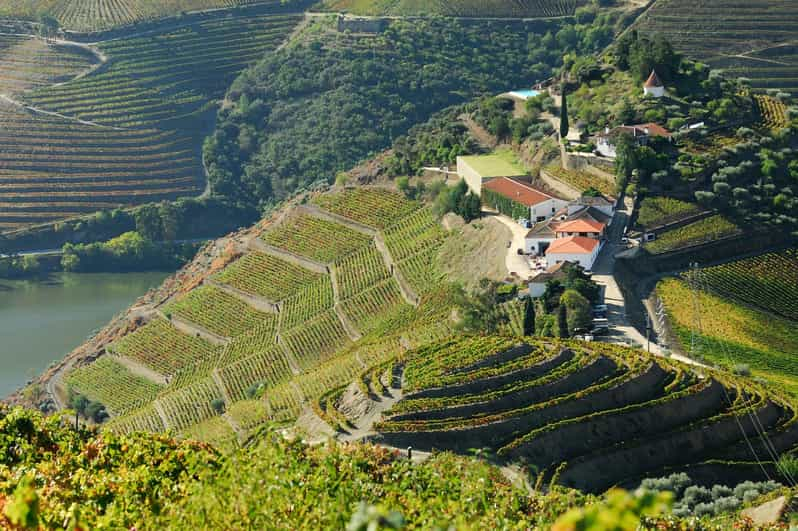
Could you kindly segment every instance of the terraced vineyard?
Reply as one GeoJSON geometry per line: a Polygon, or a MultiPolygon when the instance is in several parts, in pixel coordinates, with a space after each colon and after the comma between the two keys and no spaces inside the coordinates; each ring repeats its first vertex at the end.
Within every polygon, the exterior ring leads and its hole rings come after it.
{"type": "MultiPolygon", "coordinates": [[[[210,126],[213,107],[241,71],[281,43],[300,19],[299,14],[287,14],[281,13],[255,16],[231,15],[184,25],[171,31],[102,42],[96,47],[109,61],[92,73],[66,81],[66,77],[84,73],[95,59],[87,52],[70,46],[47,47],[35,39],[0,42],[0,64],[7,67],[0,76],[0,93],[34,89],[15,96],[15,100],[59,116],[27,111],[0,99],[0,119],[5,127],[0,133],[0,229],[59,219],[93,211],[200,194],[206,184],[200,156],[200,145],[210,126]],[[59,80],[67,82],[43,87],[59,80]]],[[[99,13],[86,9],[87,16],[102,17],[99,13]]],[[[119,10],[119,4],[108,4],[108,10],[119,10]]],[[[74,7],[87,8],[84,3],[74,2],[74,7]]],[[[135,12],[141,7],[127,5],[135,12]]]]}
{"type": "Polygon", "coordinates": [[[770,253],[701,270],[702,284],[708,289],[725,297],[731,298],[747,305],[752,305],[794,321],[798,321],[798,283],[795,278],[798,273],[798,249],[792,248],[780,252],[770,253]]]}
{"type": "MultiPolygon", "coordinates": [[[[692,290],[687,282],[679,279],[665,279],[657,286],[657,293],[666,310],[669,324],[675,335],[674,340],[681,350],[696,357],[701,357],[730,369],[745,367],[755,376],[762,378],[798,397],[798,362],[794,354],[798,351],[798,331],[794,321],[757,309],[753,306],[743,306],[730,299],[719,296],[708,289],[703,270],[696,281],[697,291],[692,290]]],[[[752,296],[747,296],[752,304],[766,297],[752,296]]],[[[744,287],[744,277],[740,277],[744,287]]]]}
{"type": "Polygon", "coordinates": [[[203,339],[186,335],[180,332],[164,319],[156,319],[115,343],[112,347],[114,353],[125,356],[142,364],[160,374],[166,376],[171,375],[188,366],[196,360],[207,358],[213,355],[215,347],[203,339]]]}
{"type": "Polygon", "coordinates": [[[101,402],[113,415],[119,415],[125,413],[140,404],[153,400],[160,391],[161,386],[145,378],[135,375],[111,357],[105,356],[90,365],[72,371],[66,378],[67,384],[91,400],[101,402]]]}
{"type": "Polygon", "coordinates": [[[678,51],[709,64],[714,68],[723,69],[732,79],[739,76],[750,78],[754,87],[762,89],[771,88],[798,94],[798,48],[793,41],[798,30],[798,6],[794,2],[770,0],[755,0],[744,3],[726,0],[705,3],[686,0],[658,0],[634,26],[641,32],[662,34],[672,42],[678,51]]]}
{"type": "Polygon", "coordinates": [[[308,270],[271,255],[260,253],[250,253],[235,262],[216,277],[218,281],[250,294],[261,296],[269,300],[277,302],[294,294],[302,287],[317,280],[321,275],[308,270]]]}
{"type": "Polygon", "coordinates": [[[60,118],[33,114],[0,100],[0,120],[3,124],[0,134],[0,230],[65,218],[102,209],[198,194],[202,186],[201,163],[191,140],[176,132],[147,129],[119,131],[104,127],[97,127],[60,118]]]}
{"type": "Polygon", "coordinates": [[[18,35],[10,35],[2,34],[0,38],[0,94],[13,94],[55,83],[67,81],[78,75],[86,72],[98,63],[98,59],[90,52],[80,47],[46,43],[43,39],[18,35]]]}
{"type": "Polygon", "coordinates": [[[714,215],[678,228],[669,230],[657,236],[657,239],[652,242],[645,244],[645,249],[651,253],[658,254],[673,251],[741,234],[741,230],[722,215],[714,215]]]}
{"type": "Polygon", "coordinates": [[[210,286],[203,286],[193,291],[180,300],[164,308],[164,314],[172,315],[201,326],[211,332],[224,337],[235,337],[255,327],[264,321],[275,317],[256,310],[237,298],[217,288],[210,286]],[[234,320],[229,318],[235,316],[234,320]]]}
{"type": "Polygon", "coordinates": [[[761,95],[755,95],[756,108],[761,120],[762,126],[770,130],[780,129],[785,127],[789,124],[788,117],[788,107],[782,102],[769,96],[761,95]]]}
{"type": "Polygon", "coordinates": [[[743,430],[767,468],[773,469],[772,455],[765,451],[760,428],[767,431],[774,455],[795,448],[798,437],[795,412],[788,401],[757,386],[719,373],[703,371],[700,375],[687,366],[647,356],[644,352],[601,343],[559,343],[549,340],[520,342],[502,337],[462,337],[430,345],[405,355],[403,397],[376,426],[375,441],[401,448],[450,450],[466,453],[475,448],[490,450],[507,462],[520,462],[540,472],[540,484],[552,482],[597,493],[611,486],[649,476],[658,477],[664,469],[699,471],[721,465],[729,475],[759,479],[762,473],[742,434],[743,430]]]}
{"type": "Polygon", "coordinates": [[[701,212],[701,210],[697,204],[666,197],[646,197],[641,203],[637,220],[638,224],[647,229],[652,228],[685,219],[701,212]]]}
{"type": "Polygon", "coordinates": [[[332,10],[371,15],[428,15],[433,14],[447,16],[472,17],[506,17],[521,18],[556,17],[572,15],[578,5],[583,3],[578,0],[522,0],[510,2],[499,0],[435,0],[431,1],[421,0],[402,0],[398,1],[378,0],[325,0],[324,6],[332,10]]]}
{"type": "Polygon", "coordinates": [[[545,167],[545,171],[552,175],[555,178],[565,183],[581,193],[591,187],[606,195],[612,196],[616,195],[615,184],[608,179],[602,178],[585,171],[570,170],[563,168],[561,164],[559,161],[545,167]]]}
{"type": "MultiPolygon", "coordinates": [[[[225,409],[240,429],[248,431],[267,421],[292,421],[318,397],[350,381],[373,364],[382,364],[406,348],[438,339],[450,332],[451,299],[439,276],[419,290],[418,306],[407,303],[397,280],[378,247],[373,237],[300,209],[281,224],[268,229],[260,236],[267,242],[293,253],[330,263],[330,274],[320,274],[267,253],[251,251],[227,266],[210,281],[160,308],[163,314],[172,317],[174,325],[163,319],[156,319],[112,344],[110,350],[129,361],[166,378],[146,400],[139,400],[135,389],[122,389],[113,410],[126,412],[109,424],[120,432],[137,429],[159,430],[169,428],[195,436],[199,425],[207,425],[226,443],[229,434],[217,418],[225,409]],[[231,340],[219,346],[181,331],[193,325],[231,340]],[[269,304],[272,313],[256,309],[269,304]]],[[[322,196],[313,202],[352,216],[362,204],[382,205],[380,218],[390,219],[393,226],[383,237],[402,259],[399,268],[421,256],[433,257],[446,237],[435,218],[420,205],[380,189],[364,188],[356,193],[322,196]]]]}
{"type": "MultiPolygon", "coordinates": [[[[86,32],[99,31],[121,26],[177,15],[183,12],[239,6],[255,3],[255,0],[160,0],[156,2],[145,0],[53,0],[33,2],[29,0],[5,0],[0,7],[0,16],[37,20],[42,15],[50,15],[57,19],[62,27],[71,31],[86,32]]],[[[270,2],[266,1],[261,3],[278,5],[279,1],[270,2]]]]}
{"type": "Polygon", "coordinates": [[[416,210],[419,205],[409,201],[401,194],[394,191],[379,189],[364,189],[359,187],[346,189],[336,194],[324,194],[317,197],[313,200],[314,204],[331,213],[342,216],[356,222],[378,229],[385,229],[394,224],[397,218],[402,218],[416,210]]]}
{"type": "Polygon", "coordinates": [[[305,214],[296,214],[277,227],[264,233],[261,238],[268,244],[297,255],[305,257],[318,262],[328,264],[336,261],[367,245],[372,241],[371,237],[339,224],[305,214]]]}

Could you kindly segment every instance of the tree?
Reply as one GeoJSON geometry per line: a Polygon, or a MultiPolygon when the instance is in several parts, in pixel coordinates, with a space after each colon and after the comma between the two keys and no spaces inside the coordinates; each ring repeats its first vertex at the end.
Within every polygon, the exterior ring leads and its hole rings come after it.
{"type": "Polygon", "coordinates": [[[562,102],[560,110],[560,137],[563,142],[568,135],[569,131],[569,123],[567,103],[567,95],[564,84],[563,86],[562,97],[562,102]]]}
{"type": "Polygon", "coordinates": [[[534,335],[535,331],[535,312],[534,301],[530,298],[526,298],[525,303],[523,325],[523,332],[524,336],[530,336],[534,335]]]}
{"type": "Polygon", "coordinates": [[[40,35],[48,42],[58,33],[59,27],[59,23],[56,19],[51,16],[47,15],[42,15],[39,20],[40,24],[40,35]]]}
{"type": "Polygon", "coordinates": [[[482,279],[478,288],[469,294],[461,288],[456,298],[456,302],[460,311],[461,321],[459,327],[467,332],[494,333],[498,330],[499,326],[507,322],[506,313],[497,311],[499,303],[498,289],[500,285],[498,282],[482,279]]]}
{"type": "Polygon", "coordinates": [[[567,289],[562,295],[560,300],[561,308],[566,308],[566,319],[569,332],[572,332],[578,329],[585,329],[589,327],[592,320],[590,308],[590,301],[577,291],[572,289],[567,289]]]}
{"type": "Polygon", "coordinates": [[[567,317],[567,309],[564,304],[560,304],[558,311],[558,330],[560,338],[566,338],[570,337],[567,317]]]}

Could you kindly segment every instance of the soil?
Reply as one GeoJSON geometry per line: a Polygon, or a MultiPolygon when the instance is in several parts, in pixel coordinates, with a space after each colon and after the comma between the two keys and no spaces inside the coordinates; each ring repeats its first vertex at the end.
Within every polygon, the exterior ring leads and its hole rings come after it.
{"type": "Polygon", "coordinates": [[[492,218],[483,218],[466,225],[458,226],[457,222],[444,220],[445,225],[451,226],[456,235],[445,243],[439,255],[439,262],[444,273],[452,279],[461,281],[467,288],[475,287],[482,278],[500,281],[505,279],[508,274],[505,258],[507,253],[507,242],[513,239],[511,231],[500,222],[492,218]]]}

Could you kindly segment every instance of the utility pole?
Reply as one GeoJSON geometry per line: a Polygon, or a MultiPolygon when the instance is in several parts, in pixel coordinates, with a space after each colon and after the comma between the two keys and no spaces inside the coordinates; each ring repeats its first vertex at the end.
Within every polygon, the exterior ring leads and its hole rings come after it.
{"type": "Polygon", "coordinates": [[[647,347],[647,351],[650,355],[651,352],[650,345],[650,340],[651,322],[650,315],[648,311],[646,311],[646,335],[647,347]]]}

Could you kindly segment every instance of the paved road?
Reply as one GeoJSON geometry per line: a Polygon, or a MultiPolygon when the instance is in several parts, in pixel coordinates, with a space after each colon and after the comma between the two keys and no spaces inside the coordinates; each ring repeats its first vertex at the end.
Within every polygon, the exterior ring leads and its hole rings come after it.
{"type": "MultiPolygon", "coordinates": [[[[625,309],[625,301],[621,290],[614,277],[615,255],[627,247],[621,241],[624,230],[628,222],[633,203],[630,199],[626,199],[625,204],[616,211],[614,220],[609,230],[609,239],[605,245],[593,269],[593,278],[602,288],[605,303],[609,309],[607,317],[612,327],[609,339],[617,342],[640,345],[643,349],[650,348],[651,353],[660,356],[667,354],[657,343],[653,337],[649,343],[644,334],[634,327],[629,319],[625,309]]],[[[692,365],[703,365],[693,360],[680,355],[671,353],[670,358],[692,365]]]]}
{"type": "Polygon", "coordinates": [[[518,249],[523,249],[525,245],[525,237],[529,230],[523,227],[509,217],[491,212],[486,213],[492,216],[511,230],[513,236],[512,245],[507,249],[506,264],[508,272],[517,274],[520,278],[525,280],[538,273],[531,268],[528,260],[525,256],[517,254],[518,249]]]}

